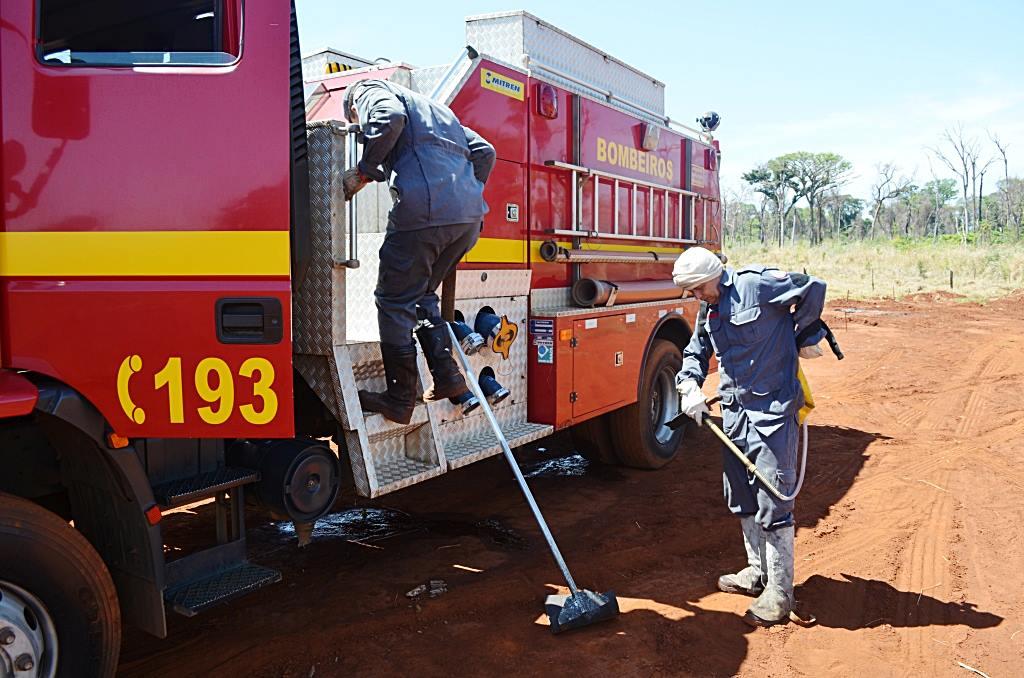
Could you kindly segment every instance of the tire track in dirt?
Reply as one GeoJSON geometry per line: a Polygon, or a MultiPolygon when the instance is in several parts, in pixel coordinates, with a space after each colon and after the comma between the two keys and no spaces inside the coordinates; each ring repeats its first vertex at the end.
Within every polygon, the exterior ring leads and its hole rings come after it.
{"type": "Polygon", "coordinates": [[[908,427],[917,429],[920,422],[925,417],[926,413],[932,409],[938,400],[939,396],[935,396],[923,401],[920,405],[903,403],[898,413],[895,418],[895,423],[901,427],[908,427]]]}
{"type": "Polygon", "coordinates": [[[963,417],[956,428],[956,434],[960,436],[970,435],[977,428],[985,403],[984,394],[991,379],[1000,373],[1000,361],[996,359],[1005,349],[1004,345],[1000,344],[988,350],[988,355],[984,358],[975,375],[968,399],[964,409],[963,417]]]}
{"type": "MultiPolygon", "coordinates": [[[[952,494],[947,490],[935,489],[936,497],[929,507],[920,527],[911,533],[908,546],[904,551],[903,566],[897,580],[899,589],[908,592],[919,592],[920,596],[915,603],[910,596],[901,597],[895,625],[905,627],[901,632],[904,666],[913,666],[919,668],[922,675],[933,675],[937,674],[936,656],[932,649],[930,639],[932,635],[929,623],[943,621],[930,619],[928,612],[930,606],[920,607],[920,599],[925,595],[942,598],[950,587],[950,579],[946,564],[940,554],[948,551],[954,508],[952,494]]],[[[940,485],[948,484],[949,473],[945,472],[938,479],[940,485]]]]}

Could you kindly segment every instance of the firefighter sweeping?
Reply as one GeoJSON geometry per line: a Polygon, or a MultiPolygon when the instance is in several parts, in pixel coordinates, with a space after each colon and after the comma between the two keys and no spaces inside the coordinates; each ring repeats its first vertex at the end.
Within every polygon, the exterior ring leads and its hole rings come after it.
{"type": "Polygon", "coordinates": [[[737,573],[724,575],[718,579],[719,590],[756,597],[743,618],[753,626],[769,626],[789,621],[794,609],[793,582],[794,508],[806,465],[807,437],[805,419],[813,403],[797,358],[812,359],[824,354],[817,344],[827,338],[838,358],[842,355],[821,316],[825,298],[826,283],[816,278],[763,266],[725,267],[717,255],[702,248],[690,248],[677,259],[672,276],[675,283],[706,304],[706,317],[685,349],[683,366],[676,378],[681,413],[702,424],[710,409],[701,388],[706,377],[712,352],[718,360],[720,375],[719,395],[725,433],[709,422],[730,453],[723,455],[725,499],[731,512],[739,515],[748,565],[737,573]],[[803,458],[798,475],[797,458],[799,427],[804,425],[803,458]]]}

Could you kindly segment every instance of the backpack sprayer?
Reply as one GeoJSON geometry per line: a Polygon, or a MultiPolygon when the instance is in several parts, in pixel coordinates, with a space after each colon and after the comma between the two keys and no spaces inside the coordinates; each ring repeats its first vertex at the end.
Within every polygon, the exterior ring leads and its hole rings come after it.
{"type": "MultiPolygon", "coordinates": [[[[798,422],[802,428],[802,447],[800,467],[797,484],[792,494],[788,495],[784,494],[776,488],[729,438],[720,427],[708,419],[704,422],[744,466],[755,476],[765,489],[782,502],[793,501],[801,491],[805,476],[809,437],[806,420],[810,412],[815,407],[809,384],[801,368],[798,363],[797,374],[804,397],[805,403],[798,413],[798,422]]],[[[831,350],[838,360],[842,360],[844,356],[834,335],[825,322],[819,319],[797,334],[796,341],[798,347],[807,338],[822,328],[825,332],[825,338],[831,350]]],[[[683,424],[688,417],[685,413],[679,413],[665,425],[674,430],[683,424]]],[[[705,401],[709,408],[722,399],[720,395],[705,401]]]]}

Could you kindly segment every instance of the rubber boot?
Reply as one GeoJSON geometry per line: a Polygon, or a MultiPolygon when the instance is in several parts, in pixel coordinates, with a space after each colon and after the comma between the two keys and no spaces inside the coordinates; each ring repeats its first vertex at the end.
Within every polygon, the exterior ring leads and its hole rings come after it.
{"type": "Polygon", "coordinates": [[[750,607],[744,617],[745,621],[753,626],[764,627],[788,622],[794,603],[793,583],[794,579],[794,526],[786,526],[765,532],[765,567],[767,575],[767,582],[764,590],[750,607]]]}
{"type": "Polygon", "coordinates": [[[432,324],[425,322],[419,325],[415,333],[423,350],[434,384],[424,394],[424,401],[439,400],[449,398],[457,401],[470,391],[451,353],[450,338],[446,323],[432,324]]]}
{"type": "Polygon", "coordinates": [[[764,547],[764,533],[752,514],[740,518],[748,566],[736,573],[723,575],[718,580],[718,589],[724,592],[740,594],[755,597],[759,596],[764,590],[762,561],[761,554],[764,547]]]}
{"type": "Polygon", "coordinates": [[[360,404],[363,411],[380,413],[387,419],[400,424],[409,424],[415,407],[418,383],[417,353],[414,345],[401,346],[387,343],[380,344],[387,386],[387,390],[383,393],[360,390],[359,395],[360,404]]]}

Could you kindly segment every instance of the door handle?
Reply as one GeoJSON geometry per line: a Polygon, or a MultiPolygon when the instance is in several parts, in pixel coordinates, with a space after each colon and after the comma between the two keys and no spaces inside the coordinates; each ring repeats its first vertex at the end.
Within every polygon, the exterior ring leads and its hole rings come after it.
{"type": "Polygon", "coordinates": [[[222,298],[217,300],[215,314],[218,341],[225,344],[277,344],[283,339],[283,322],[281,301],[275,298],[222,298]]]}

